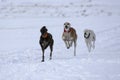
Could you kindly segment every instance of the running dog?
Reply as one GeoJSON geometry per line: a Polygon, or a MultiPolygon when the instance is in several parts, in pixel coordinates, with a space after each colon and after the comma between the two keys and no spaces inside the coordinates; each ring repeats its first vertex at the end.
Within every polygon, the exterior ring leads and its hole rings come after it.
{"type": "Polygon", "coordinates": [[[76,56],[76,50],[77,40],[77,36],[76,31],[72,26],[71,28],[71,24],[69,22],[65,22],[64,25],[64,31],[62,35],[62,38],[65,43],[65,44],[68,50],[72,45],[74,41],[74,56],[76,56]]]}
{"type": "Polygon", "coordinates": [[[47,47],[50,46],[50,61],[52,58],[52,54],[54,41],[51,34],[46,31],[48,31],[46,27],[47,26],[43,26],[40,30],[41,34],[39,42],[40,45],[42,50],[42,62],[44,62],[44,52],[47,47]]]}
{"type": "Polygon", "coordinates": [[[86,29],[85,28],[84,33],[85,42],[89,52],[91,52],[91,48],[93,48],[94,50],[95,46],[96,36],[93,30],[86,29]]]}

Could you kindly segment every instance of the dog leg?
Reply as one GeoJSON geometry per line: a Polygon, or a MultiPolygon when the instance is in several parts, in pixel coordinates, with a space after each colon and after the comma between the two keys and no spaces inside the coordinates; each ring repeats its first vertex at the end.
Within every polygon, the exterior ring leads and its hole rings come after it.
{"type": "MultiPolygon", "coordinates": [[[[70,43],[70,45],[69,43],[70,47],[71,47],[73,43],[74,39],[73,37],[69,37],[70,41],[69,39],[70,43]]],[[[75,43],[75,42],[74,41],[74,43],[75,43]]]]}
{"type": "Polygon", "coordinates": [[[90,41],[89,46],[89,52],[91,52],[92,44],[90,41]]]}
{"type": "Polygon", "coordinates": [[[70,47],[71,41],[67,41],[67,48],[68,50],[71,46],[70,47]]]}
{"type": "Polygon", "coordinates": [[[90,46],[89,44],[88,46],[88,51],[90,52],[91,51],[90,46]]]}
{"type": "Polygon", "coordinates": [[[88,42],[86,44],[87,47],[89,52],[90,52],[90,46],[88,42]]]}
{"type": "Polygon", "coordinates": [[[76,39],[74,42],[74,56],[76,56],[76,47],[77,43],[76,45],[76,39]]]}
{"type": "Polygon", "coordinates": [[[70,47],[72,46],[73,42],[72,40],[68,42],[71,42],[69,43],[70,47]]]}
{"type": "Polygon", "coordinates": [[[69,41],[66,40],[64,41],[67,48],[68,50],[70,48],[69,41]]]}
{"type": "Polygon", "coordinates": [[[52,40],[50,47],[50,59],[51,61],[52,57],[53,45],[54,41],[52,40]]]}
{"type": "Polygon", "coordinates": [[[67,48],[67,41],[65,39],[64,42],[67,48]]]}
{"type": "Polygon", "coordinates": [[[42,49],[42,58],[41,62],[44,62],[44,49],[42,49]]]}
{"type": "Polygon", "coordinates": [[[93,49],[95,49],[95,41],[93,41],[93,49]]]}
{"type": "Polygon", "coordinates": [[[50,53],[50,61],[52,58],[52,50],[50,53]]]}

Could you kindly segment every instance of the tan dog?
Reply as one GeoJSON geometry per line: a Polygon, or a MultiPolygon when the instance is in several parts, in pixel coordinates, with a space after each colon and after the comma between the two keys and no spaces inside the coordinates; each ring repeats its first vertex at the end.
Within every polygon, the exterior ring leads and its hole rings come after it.
{"type": "Polygon", "coordinates": [[[65,22],[64,25],[64,31],[62,37],[63,41],[64,41],[67,48],[68,50],[72,45],[74,41],[74,57],[76,54],[76,46],[77,42],[76,44],[77,38],[76,30],[73,28],[72,28],[70,23],[69,22],[65,22]]]}
{"type": "Polygon", "coordinates": [[[87,47],[89,52],[91,51],[91,48],[93,48],[94,50],[95,46],[96,36],[93,30],[85,29],[84,32],[84,36],[86,44],[87,47]]]}

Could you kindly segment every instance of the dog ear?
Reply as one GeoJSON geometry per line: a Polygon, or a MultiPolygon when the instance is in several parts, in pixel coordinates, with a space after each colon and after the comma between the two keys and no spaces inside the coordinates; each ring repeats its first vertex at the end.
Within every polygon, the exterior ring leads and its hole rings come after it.
{"type": "Polygon", "coordinates": [[[44,32],[47,32],[48,31],[46,27],[47,26],[43,26],[44,32]]]}
{"type": "Polygon", "coordinates": [[[66,24],[65,22],[64,25],[66,24]]]}
{"type": "Polygon", "coordinates": [[[41,28],[40,31],[42,34],[42,29],[44,28],[41,28]]]}
{"type": "Polygon", "coordinates": [[[72,25],[68,22],[67,21],[67,25],[71,26],[72,25]]]}
{"type": "Polygon", "coordinates": [[[45,25],[44,28],[45,32],[49,31],[48,30],[45,25]]]}

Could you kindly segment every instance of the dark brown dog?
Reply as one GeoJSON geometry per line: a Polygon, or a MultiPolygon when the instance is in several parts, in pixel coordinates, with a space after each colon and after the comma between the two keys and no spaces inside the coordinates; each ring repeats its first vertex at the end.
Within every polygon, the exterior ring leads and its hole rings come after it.
{"type": "Polygon", "coordinates": [[[52,54],[54,41],[51,34],[46,31],[48,31],[46,27],[47,26],[43,26],[40,30],[41,34],[40,38],[39,43],[42,49],[42,62],[44,62],[44,52],[47,47],[50,46],[50,61],[52,58],[52,54]]]}

